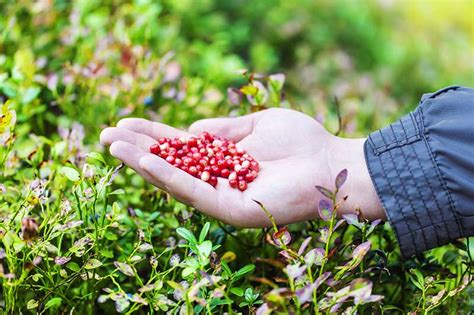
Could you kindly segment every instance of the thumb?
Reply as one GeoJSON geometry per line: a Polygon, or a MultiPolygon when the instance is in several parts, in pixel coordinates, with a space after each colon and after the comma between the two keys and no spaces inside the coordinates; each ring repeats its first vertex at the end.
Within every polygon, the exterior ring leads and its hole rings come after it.
{"type": "Polygon", "coordinates": [[[205,119],[194,122],[189,128],[189,132],[194,134],[198,134],[204,131],[238,142],[247,136],[252,132],[255,120],[259,113],[252,114],[239,117],[217,118],[205,119]]]}

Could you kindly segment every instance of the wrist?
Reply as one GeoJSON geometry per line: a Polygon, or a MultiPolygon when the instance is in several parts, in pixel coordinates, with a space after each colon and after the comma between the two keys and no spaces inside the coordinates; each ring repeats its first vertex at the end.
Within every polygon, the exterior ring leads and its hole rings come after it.
{"type": "Polygon", "coordinates": [[[344,169],[348,169],[348,176],[346,181],[339,191],[338,196],[338,201],[347,195],[347,200],[343,202],[338,210],[338,215],[350,213],[356,213],[356,209],[360,209],[363,217],[370,220],[379,219],[385,219],[385,215],[375,189],[366,164],[364,152],[364,144],[366,139],[348,139],[337,137],[333,137],[330,142],[329,155],[329,166],[331,178],[330,188],[334,189],[334,181],[338,173],[344,169]]]}

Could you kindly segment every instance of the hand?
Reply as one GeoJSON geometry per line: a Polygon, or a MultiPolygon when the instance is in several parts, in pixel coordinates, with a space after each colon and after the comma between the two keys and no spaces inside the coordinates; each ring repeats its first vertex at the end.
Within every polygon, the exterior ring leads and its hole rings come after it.
{"type": "Polygon", "coordinates": [[[360,207],[367,218],[371,219],[384,217],[365,164],[363,149],[364,139],[349,140],[336,137],[327,132],[317,121],[306,115],[296,111],[285,109],[270,109],[236,118],[224,118],[206,119],[195,122],[187,132],[159,123],[137,118],[122,119],[115,127],[105,129],[101,134],[101,142],[110,146],[110,151],[113,156],[121,160],[154,185],[169,192],[179,200],[191,205],[206,214],[230,224],[242,227],[266,227],[270,225],[270,221],[262,210],[253,200],[258,200],[270,211],[279,225],[317,218],[317,205],[322,196],[313,186],[318,185],[333,189],[335,176],[340,170],[347,168],[349,172],[348,180],[340,192],[340,196],[349,195],[348,201],[339,209],[341,213],[354,212],[356,207],[360,207]],[[159,157],[149,153],[149,148],[160,137],[187,137],[204,131],[233,140],[260,163],[260,171],[256,180],[248,185],[248,189],[242,192],[229,186],[227,179],[220,178],[216,188],[174,167],[159,157]]]}

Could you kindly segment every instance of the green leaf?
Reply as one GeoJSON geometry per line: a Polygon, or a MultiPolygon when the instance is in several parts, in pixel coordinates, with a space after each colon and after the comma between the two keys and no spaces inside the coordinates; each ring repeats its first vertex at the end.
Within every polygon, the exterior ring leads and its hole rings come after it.
{"type": "Polygon", "coordinates": [[[86,270],[87,268],[88,270],[97,268],[101,266],[102,266],[102,264],[99,260],[95,259],[90,259],[89,262],[88,260],[84,266],[86,270]]]}
{"type": "Polygon", "coordinates": [[[60,169],[60,173],[67,177],[69,180],[74,181],[74,182],[79,180],[80,179],[80,175],[78,171],[76,169],[69,167],[65,166],[60,169]]]}
{"type": "Polygon", "coordinates": [[[192,232],[185,228],[179,227],[181,228],[177,228],[176,231],[182,238],[186,240],[191,244],[197,244],[197,241],[195,237],[192,232]]]}
{"type": "Polygon", "coordinates": [[[199,251],[202,256],[207,257],[209,256],[212,250],[212,242],[210,241],[204,241],[203,243],[197,246],[197,247],[199,251]]]}
{"type": "Polygon", "coordinates": [[[244,293],[243,289],[239,287],[234,287],[230,289],[230,292],[240,297],[242,297],[244,293]]]}
{"type": "Polygon", "coordinates": [[[31,87],[27,89],[26,90],[22,95],[22,99],[21,100],[23,104],[27,104],[33,101],[39,94],[41,90],[39,87],[31,87]]]}
{"type": "Polygon", "coordinates": [[[129,265],[128,264],[116,261],[114,261],[114,264],[116,268],[124,274],[128,276],[134,276],[134,272],[133,268],[129,265]]]}
{"type": "Polygon", "coordinates": [[[232,272],[228,265],[226,261],[222,260],[221,261],[221,266],[224,272],[223,271],[223,276],[226,277],[228,277],[232,275],[232,272]]]}
{"type": "Polygon", "coordinates": [[[55,297],[51,299],[45,304],[45,310],[48,309],[53,308],[57,308],[61,305],[62,301],[62,298],[58,297],[55,297]]]}
{"type": "Polygon", "coordinates": [[[121,195],[125,194],[125,190],[123,189],[117,189],[109,193],[109,195],[121,195]]]}
{"type": "Polygon", "coordinates": [[[74,262],[70,262],[66,264],[66,267],[72,271],[74,272],[78,272],[80,270],[80,266],[76,263],[74,262]]]}
{"type": "Polygon", "coordinates": [[[91,164],[97,164],[97,162],[100,162],[100,164],[106,165],[106,161],[105,160],[101,154],[97,152],[90,152],[86,154],[86,161],[91,164]]]}
{"type": "Polygon", "coordinates": [[[233,281],[235,281],[241,278],[247,274],[252,272],[255,268],[255,265],[251,264],[250,264],[243,267],[236,272],[234,274],[232,278],[233,281]]]}
{"type": "Polygon", "coordinates": [[[38,301],[37,301],[33,299],[32,299],[28,301],[27,305],[27,309],[32,309],[37,308],[39,304],[38,301]]]}
{"type": "Polygon", "coordinates": [[[210,227],[210,222],[206,222],[201,231],[199,237],[199,241],[200,243],[204,242],[205,239],[209,231],[210,227]]]}

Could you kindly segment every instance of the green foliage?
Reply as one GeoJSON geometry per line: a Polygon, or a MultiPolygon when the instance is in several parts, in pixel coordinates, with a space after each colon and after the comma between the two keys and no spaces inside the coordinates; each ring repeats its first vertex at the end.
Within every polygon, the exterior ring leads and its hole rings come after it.
{"type": "MultiPolygon", "coordinates": [[[[98,143],[99,130],[127,116],[141,116],[184,128],[197,118],[243,114],[273,106],[292,107],[313,115],[333,131],[348,136],[363,136],[417,105],[420,95],[450,84],[474,85],[472,54],[472,2],[438,2],[427,11],[425,2],[295,1],[192,1],[109,1],[13,1],[0,3],[0,284],[0,307],[3,313],[73,313],[86,314],[190,312],[203,313],[262,312],[356,312],[366,314],[384,311],[431,313],[436,312],[467,313],[473,308],[473,287],[469,286],[474,240],[462,240],[405,261],[401,258],[394,235],[389,226],[366,222],[355,214],[336,219],[337,191],[317,187],[329,200],[318,207],[323,219],[270,229],[238,229],[210,219],[145,183],[143,179],[111,158],[98,143]]],[[[341,172],[335,187],[344,185],[345,174],[341,172]]]]}

